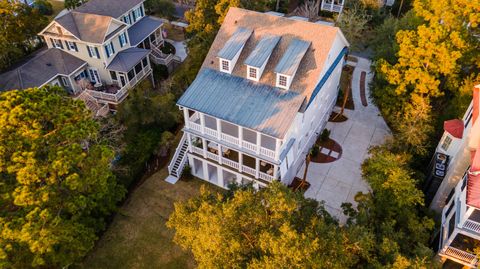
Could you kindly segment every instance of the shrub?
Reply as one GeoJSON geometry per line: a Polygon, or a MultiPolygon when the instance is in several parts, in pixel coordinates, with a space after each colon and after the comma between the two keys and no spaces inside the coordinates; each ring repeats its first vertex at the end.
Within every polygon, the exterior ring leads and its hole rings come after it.
{"type": "Polygon", "coordinates": [[[45,0],[36,0],[34,3],[34,7],[37,8],[42,15],[49,16],[53,15],[53,8],[51,3],[45,0]]]}
{"type": "Polygon", "coordinates": [[[188,164],[186,164],[183,170],[182,177],[183,179],[188,180],[192,179],[193,177],[192,173],[191,168],[188,164]]]}
{"type": "Polygon", "coordinates": [[[326,142],[329,138],[331,131],[325,128],[322,132],[320,136],[320,141],[322,142],[326,142]]]}
{"type": "Polygon", "coordinates": [[[319,151],[319,147],[315,144],[314,145],[311,149],[310,152],[310,156],[312,157],[316,157],[318,155],[319,151]]]}
{"type": "Polygon", "coordinates": [[[171,0],[148,0],[145,2],[145,6],[148,11],[148,12],[153,13],[159,16],[163,17],[172,18],[174,14],[175,10],[175,6],[171,0]]]}

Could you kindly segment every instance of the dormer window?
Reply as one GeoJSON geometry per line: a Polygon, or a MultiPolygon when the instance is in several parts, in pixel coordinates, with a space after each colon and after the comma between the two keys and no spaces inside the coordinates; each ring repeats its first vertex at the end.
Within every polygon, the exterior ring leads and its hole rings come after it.
{"type": "Polygon", "coordinates": [[[248,67],[247,70],[248,70],[247,75],[248,79],[255,80],[253,81],[257,81],[259,80],[258,75],[258,69],[254,67],[248,67]]]}
{"type": "Polygon", "coordinates": [[[284,88],[284,89],[288,89],[288,77],[284,75],[278,74],[277,75],[277,87],[284,88]]]}
{"type": "Polygon", "coordinates": [[[228,60],[220,59],[220,67],[221,71],[225,72],[230,73],[230,62],[228,60]]]}

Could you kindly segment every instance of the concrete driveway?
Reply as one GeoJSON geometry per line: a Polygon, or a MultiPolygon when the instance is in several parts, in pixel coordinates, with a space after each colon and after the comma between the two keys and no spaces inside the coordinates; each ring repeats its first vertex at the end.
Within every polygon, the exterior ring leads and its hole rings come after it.
{"type": "MultiPolygon", "coordinates": [[[[348,118],[346,122],[338,123],[328,122],[326,128],[332,131],[330,137],[342,146],[343,152],[340,159],[330,163],[323,164],[311,162],[308,171],[307,180],[312,186],[306,191],[305,196],[320,201],[324,201],[327,210],[330,214],[338,219],[341,223],[345,223],[346,219],[341,208],[342,203],[348,202],[356,205],[354,198],[358,192],[369,192],[369,185],[362,179],[361,172],[361,165],[368,155],[368,149],[372,146],[381,144],[385,141],[386,137],[390,135],[390,131],[378,109],[368,97],[369,95],[368,84],[374,74],[370,74],[370,61],[363,58],[358,58],[359,60],[354,70],[352,82],[352,91],[354,102],[355,110],[345,110],[345,114],[348,118]],[[362,71],[366,72],[366,91],[368,106],[363,106],[361,101],[360,90],[360,79],[362,71]]],[[[303,177],[304,167],[299,170],[298,177],[303,177]]],[[[338,111],[340,110],[337,106],[334,110],[338,111]]]]}

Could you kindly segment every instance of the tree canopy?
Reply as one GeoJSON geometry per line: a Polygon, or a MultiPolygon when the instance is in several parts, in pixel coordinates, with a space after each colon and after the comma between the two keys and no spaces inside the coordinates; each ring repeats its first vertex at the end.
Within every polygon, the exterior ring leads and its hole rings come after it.
{"type": "Polygon", "coordinates": [[[59,87],[7,91],[0,95],[0,267],[26,268],[39,266],[46,267],[64,267],[82,257],[93,247],[97,232],[103,228],[105,223],[104,219],[115,207],[116,202],[123,197],[124,189],[118,185],[110,169],[110,165],[113,155],[110,149],[98,142],[98,125],[91,117],[90,113],[82,102],[73,100],[59,87]]]}
{"type": "Polygon", "coordinates": [[[177,203],[166,226],[176,229],[174,240],[183,247],[192,251],[200,268],[345,268],[354,266],[371,247],[371,235],[355,227],[341,228],[316,201],[304,198],[302,193],[293,192],[279,182],[275,182],[257,192],[251,187],[242,188],[229,195],[215,194],[202,188],[201,195],[183,203],[177,203]]]}

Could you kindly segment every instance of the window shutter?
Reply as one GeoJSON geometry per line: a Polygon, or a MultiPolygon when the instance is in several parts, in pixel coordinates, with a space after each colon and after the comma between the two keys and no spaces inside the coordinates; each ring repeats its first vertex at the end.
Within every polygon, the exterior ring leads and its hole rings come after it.
{"type": "Polygon", "coordinates": [[[76,42],[73,42],[73,44],[76,52],[77,51],[78,52],[79,51],[77,46],[76,42]]]}
{"type": "Polygon", "coordinates": [[[93,56],[91,51],[91,47],[87,45],[87,50],[90,58],[91,57],[92,59],[92,55],[93,56]]]}
{"type": "Polygon", "coordinates": [[[144,15],[144,13],[143,6],[140,6],[140,11],[142,18],[144,15]]]}
{"type": "Polygon", "coordinates": [[[98,59],[100,59],[100,56],[99,51],[97,47],[95,47],[95,51],[98,59]]]}
{"type": "Polygon", "coordinates": [[[53,48],[54,47],[55,48],[56,47],[53,39],[51,37],[50,40],[53,48]]]}
{"type": "Polygon", "coordinates": [[[59,40],[59,42],[61,49],[64,49],[63,44],[61,40],[59,40]]]}
{"type": "Polygon", "coordinates": [[[108,59],[109,56],[110,58],[109,49],[108,51],[108,46],[109,45],[105,46],[105,51],[108,59]]]}
{"type": "Polygon", "coordinates": [[[112,41],[110,44],[111,45],[112,53],[113,54],[115,54],[115,51],[114,46],[112,41]]]}

